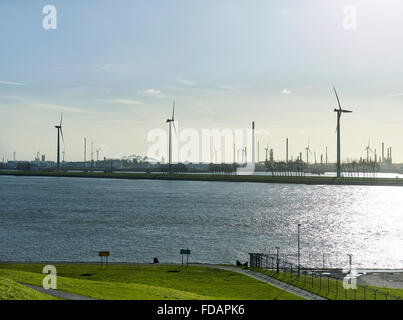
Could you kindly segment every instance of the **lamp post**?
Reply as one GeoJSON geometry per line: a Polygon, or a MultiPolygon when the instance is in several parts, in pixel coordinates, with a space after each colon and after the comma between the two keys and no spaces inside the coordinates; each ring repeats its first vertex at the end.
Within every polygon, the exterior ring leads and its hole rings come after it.
{"type": "Polygon", "coordinates": [[[300,275],[300,230],[301,224],[298,224],[298,279],[300,275]]]}
{"type": "Polygon", "coordinates": [[[281,248],[277,247],[276,248],[276,260],[277,258],[276,264],[276,268],[278,274],[279,272],[279,249],[281,248]]]}
{"type": "Polygon", "coordinates": [[[350,254],[347,254],[347,255],[349,259],[349,268],[351,274],[352,262],[352,256],[354,255],[350,254]]]}

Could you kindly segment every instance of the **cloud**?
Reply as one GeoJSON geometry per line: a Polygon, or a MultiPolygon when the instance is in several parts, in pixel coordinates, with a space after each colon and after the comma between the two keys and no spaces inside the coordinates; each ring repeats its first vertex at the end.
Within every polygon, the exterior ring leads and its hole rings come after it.
{"type": "Polygon", "coordinates": [[[144,105],[144,103],[140,101],[127,99],[115,99],[111,100],[106,100],[104,101],[118,103],[122,104],[135,105],[144,105]]]}
{"type": "Polygon", "coordinates": [[[292,91],[287,89],[283,89],[281,92],[281,94],[286,95],[288,95],[292,93],[292,91]]]}
{"type": "Polygon", "coordinates": [[[128,64],[108,64],[96,65],[95,67],[103,71],[109,72],[120,73],[130,73],[135,71],[136,69],[135,65],[134,65],[130,63],[128,64]]]}
{"type": "Polygon", "coordinates": [[[26,84],[18,82],[6,81],[1,81],[0,79],[0,84],[10,85],[21,86],[26,86],[26,84]]]}
{"type": "Polygon", "coordinates": [[[168,96],[164,94],[162,94],[160,90],[158,90],[152,88],[142,91],[138,92],[140,93],[149,96],[161,98],[165,98],[168,96]]]}
{"type": "Polygon", "coordinates": [[[403,93],[396,93],[392,94],[386,95],[386,97],[396,97],[403,96],[403,93]]]}
{"type": "Polygon", "coordinates": [[[195,86],[197,83],[193,81],[189,80],[182,79],[178,79],[175,81],[179,84],[181,84],[187,86],[195,86]]]}
{"type": "Polygon", "coordinates": [[[50,104],[38,102],[35,102],[29,105],[36,107],[37,108],[38,108],[46,110],[54,110],[62,112],[81,113],[89,113],[89,111],[83,109],[72,107],[60,105],[50,104]]]}

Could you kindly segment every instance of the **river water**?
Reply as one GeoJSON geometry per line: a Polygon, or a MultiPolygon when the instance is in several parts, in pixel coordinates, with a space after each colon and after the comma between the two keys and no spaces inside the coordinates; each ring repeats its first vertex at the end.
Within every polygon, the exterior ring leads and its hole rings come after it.
{"type": "Polygon", "coordinates": [[[108,249],[111,253],[110,261],[131,262],[151,262],[155,256],[162,262],[181,262],[180,248],[191,248],[190,261],[212,263],[234,263],[236,259],[247,262],[249,252],[273,253],[276,246],[280,247],[280,254],[286,256],[288,260],[295,260],[297,249],[297,224],[301,223],[300,236],[302,264],[308,266],[322,266],[324,257],[326,267],[345,267],[348,261],[347,254],[353,254],[353,265],[364,268],[403,268],[403,188],[396,187],[346,186],[324,186],[248,183],[179,181],[125,180],[48,177],[24,177],[0,176],[0,261],[98,261],[97,251],[108,249]]]}

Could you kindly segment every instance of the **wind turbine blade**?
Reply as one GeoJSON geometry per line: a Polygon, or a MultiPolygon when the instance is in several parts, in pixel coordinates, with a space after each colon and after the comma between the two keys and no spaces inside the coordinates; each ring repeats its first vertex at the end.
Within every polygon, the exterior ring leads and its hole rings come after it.
{"type": "Polygon", "coordinates": [[[62,126],[63,115],[63,111],[61,114],[60,126],[62,126]]]}
{"type": "Polygon", "coordinates": [[[172,117],[172,121],[174,121],[175,106],[175,99],[173,102],[173,110],[172,117]]]}
{"type": "Polygon", "coordinates": [[[340,101],[335,87],[334,86],[334,90],[338,103],[340,111],[341,110],[342,110],[340,101]]]}
{"type": "Polygon", "coordinates": [[[178,136],[177,133],[175,125],[175,123],[176,122],[172,121],[173,127],[174,127],[175,135],[178,136]]]}
{"type": "Polygon", "coordinates": [[[63,134],[62,127],[60,127],[60,131],[63,143],[64,143],[64,139],[63,134]]]}

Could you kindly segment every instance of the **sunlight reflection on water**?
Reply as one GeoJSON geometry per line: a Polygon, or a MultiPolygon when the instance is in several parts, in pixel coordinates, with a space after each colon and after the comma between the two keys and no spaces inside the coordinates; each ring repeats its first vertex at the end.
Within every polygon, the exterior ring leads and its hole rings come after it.
{"type": "Polygon", "coordinates": [[[186,247],[192,248],[191,261],[215,263],[233,263],[236,259],[246,261],[250,252],[273,252],[278,245],[283,253],[293,260],[297,251],[297,224],[301,223],[301,244],[302,264],[321,266],[324,253],[327,266],[347,266],[347,253],[353,253],[353,260],[358,266],[368,268],[403,268],[403,187],[321,186],[244,183],[94,179],[29,177],[12,177],[0,176],[0,260],[37,261],[53,260],[97,261],[97,251],[110,249],[112,261],[126,261],[149,262],[155,257],[159,257],[160,261],[180,262],[179,248],[186,247]]]}

